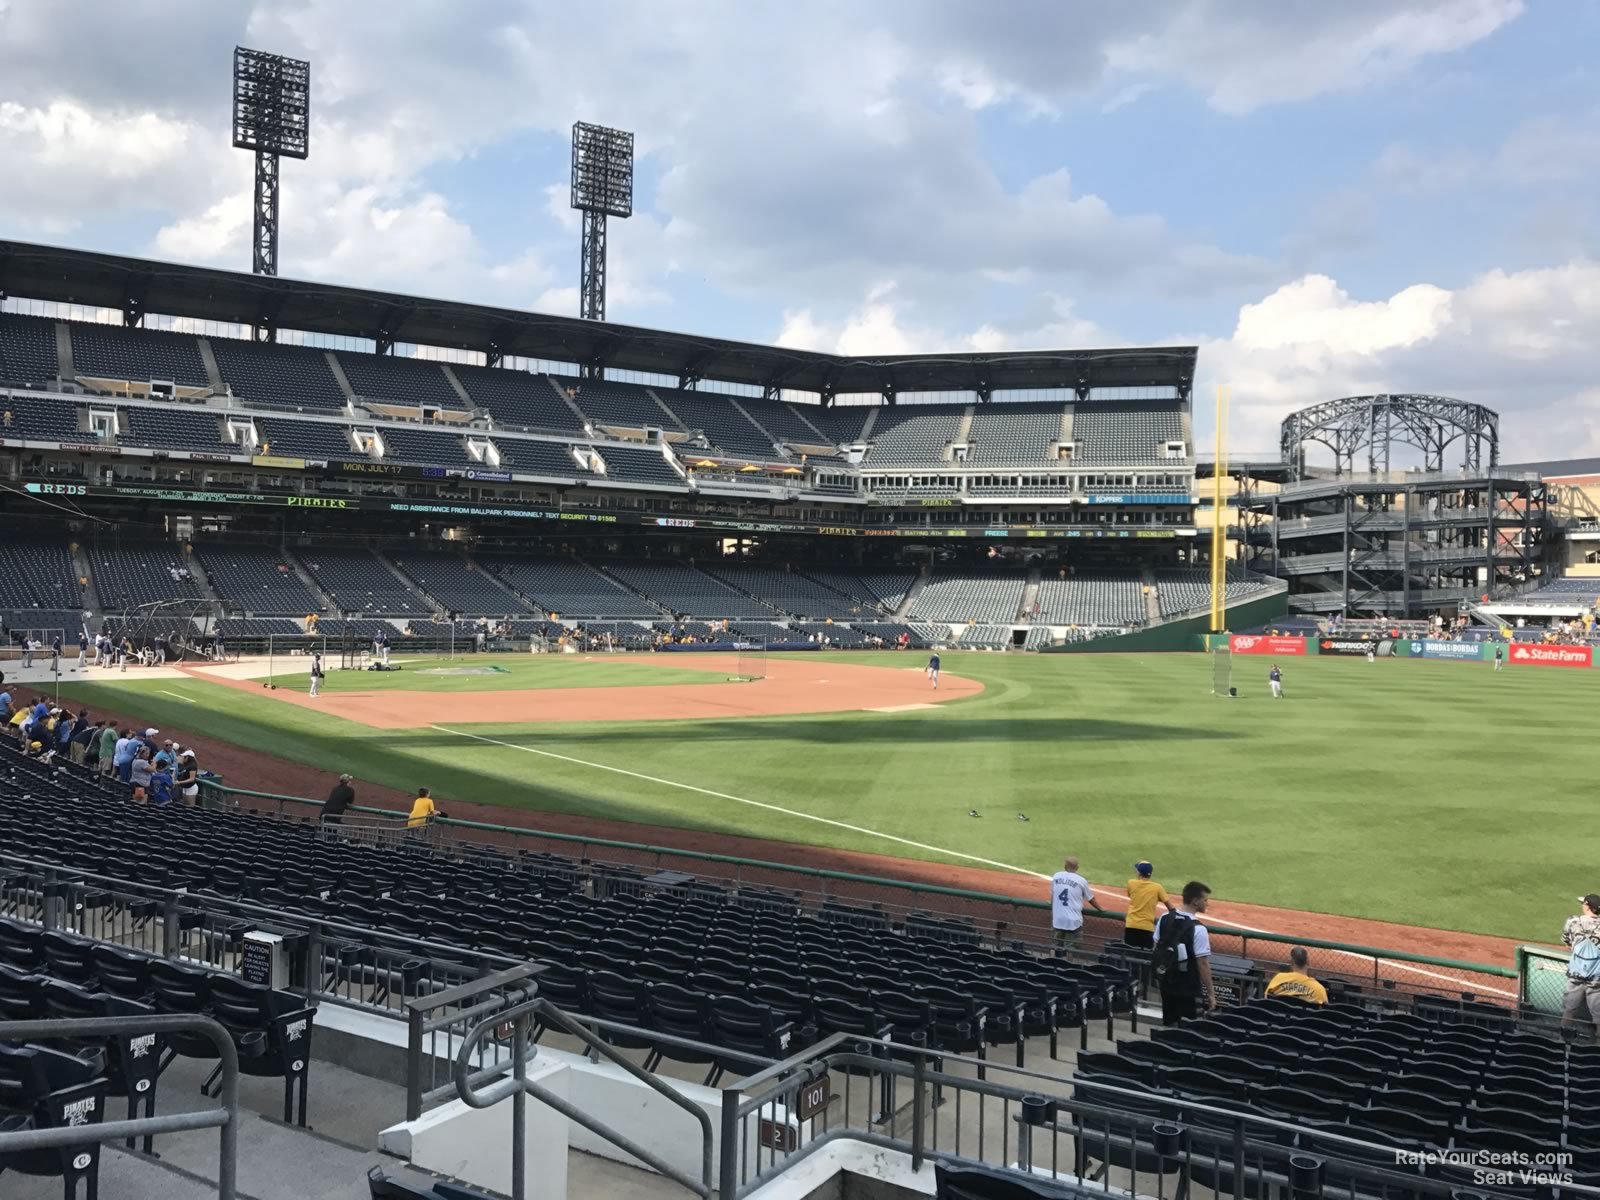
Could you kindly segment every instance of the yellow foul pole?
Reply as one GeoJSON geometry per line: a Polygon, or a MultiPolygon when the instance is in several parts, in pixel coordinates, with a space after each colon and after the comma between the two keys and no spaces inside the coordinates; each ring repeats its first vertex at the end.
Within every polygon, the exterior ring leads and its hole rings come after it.
{"type": "Polygon", "coordinates": [[[1225,631],[1226,545],[1226,531],[1224,519],[1224,481],[1226,477],[1225,428],[1229,396],[1227,386],[1218,386],[1216,393],[1216,443],[1213,476],[1213,524],[1211,542],[1211,611],[1210,628],[1213,633],[1225,631]]]}

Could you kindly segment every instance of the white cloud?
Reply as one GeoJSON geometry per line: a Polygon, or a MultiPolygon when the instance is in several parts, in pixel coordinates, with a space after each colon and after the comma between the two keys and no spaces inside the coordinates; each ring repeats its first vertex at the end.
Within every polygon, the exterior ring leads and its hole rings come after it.
{"type": "Polygon", "coordinates": [[[1007,20],[995,20],[990,9],[958,0],[923,0],[905,35],[934,60],[933,77],[964,104],[977,107],[1014,103],[1033,113],[1054,111],[1085,91],[1104,89],[1113,108],[1161,82],[1177,82],[1204,95],[1211,106],[1228,114],[1245,114],[1270,104],[1302,101],[1328,93],[1349,92],[1387,83],[1428,59],[1452,53],[1485,39],[1522,14],[1522,0],[1348,0],[1334,5],[1315,0],[1205,0],[1163,5],[1070,5],[1047,0],[1021,0],[1006,7],[1007,20]]]}
{"type": "Polygon", "coordinates": [[[0,190],[0,215],[26,228],[65,230],[73,228],[86,214],[134,204],[182,204],[183,196],[177,180],[197,134],[194,125],[152,112],[93,110],[70,100],[58,99],[36,107],[13,100],[0,100],[0,172],[6,183],[0,190]]]}
{"type": "Polygon", "coordinates": [[[1574,116],[1566,113],[1535,116],[1517,125],[1497,148],[1481,151],[1458,147],[1428,152],[1400,142],[1385,147],[1372,170],[1378,181],[1402,191],[1422,194],[1448,192],[1473,184],[1536,188],[1555,183],[1587,179],[1600,170],[1600,110],[1574,116]]]}
{"type": "MultiPolygon", "coordinates": [[[[195,0],[85,0],[66,23],[46,5],[10,6],[0,27],[0,102],[75,108],[99,153],[55,143],[80,174],[51,173],[48,145],[0,145],[7,180],[42,180],[34,196],[25,181],[0,208],[68,228],[101,206],[168,213],[158,244],[209,258],[241,245],[241,219],[218,206],[237,203],[242,155],[229,149],[222,106],[231,47],[254,44],[313,60],[312,160],[285,164],[285,258],[350,270],[370,261],[389,281],[410,265],[430,270],[437,256],[413,247],[370,257],[366,231],[404,228],[442,248],[455,244],[458,200],[437,175],[463,156],[495,153],[509,136],[562,135],[578,116],[637,129],[661,191],[638,199],[659,227],[640,234],[638,218],[617,230],[630,252],[614,289],[622,310],[659,306],[677,262],[691,260],[708,284],[743,296],[783,286],[838,309],[886,274],[920,297],[940,295],[975,272],[1054,290],[1088,277],[1185,296],[1274,280],[1272,264],[1187,234],[1152,212],[1121,212],[1045,154],[1032,181],[1001,183],[970,111],[1004,104],[1033,117],[1098,88],[1108,103],[1176,80],[1233,109],[1357,85],[1482,38],[1517,12],[1512,0],[1356,0],[1337,6],[1200,0],[1155,11],[1020,0],[1003,22],[961,0],[885,0],[884,4],[754,8],[724,0],[664,12],[637,0],[573,7],[467,0],[446,7],[414,0],[201,5],[195,0]],[[354,224],[304,253],[287,238],[310,186],[318,209],[354,224]],[[595,54],[577,53],[599,27],[606,41],[595,54]],[[126,164],[133,176],[95,167],[96,160],[126,164]]],[[[575,218],[558,199],[565,186],[547,179],[513,183],[531,194],[548,188],[545,225],[529,240],[571,238],[575,218]]]]}
{"type": "Polygon", "coordinates": [[[1595,421],[1585,415],[1598,409],[1589,358],[1600,333],[1600,262],[1580,260],[1565,265],[1517,272],[1490,271],[1451,291],[1427,283],[1410,286],[1385,299],[1357,300],[1325,276],[1308,276],[1278,289],[1262,300],[1242,307],[1233,333],[1227,338],[1201,340],[1196,422],[1208,426],[1212,387],[1229,383],[1234,406],[1233,443],[1252,449],[1276,444],[1278,423],[1292,410],[1343,395],[1388,391],[1444,394],[1487,405],[1502,414],[1502,439],[1508,457],[1561,457],[1600,450],[1595,421]]]}
{"type": "Polygon", "coordinates": [[[1045,296],[1035,308],[1007,322],[991,321],[965,331],[919,325],[908,317],[903,303],[897,302],[895,283],[885,283],[868,290],[859,304],[837,323],[822,322],[808,309],[786,311],[773,343],[780,346],[852,355],[882,356],[943,351],[988,352],[1078,346],[1106,347],[1122,343],[1097,324],[1076,314],[1069,299],[1045,296]]]}
{"type": "MultiPolygon", "coordinates": [[[[1194,398],[1197,439],[1210,444],[1214,388],[1224,383],[1230,388],[1230,443],[1236,451],[1275,452],[1280,422],[1290,411],[1342,396],[1388,392],[1443,394],[1486,405],[1500,413],[1505,461],[1600,453],[1600,387],[1593,382],[1592,347],[1600,338],[1600,261],[1582,260],[1522,272],[1489,271],[1452,290],[1421,282],[1379,299],[1355,297],[1326,275],[1306,275],[1241,308],[1229,336],[1172,336],[1165,344],[1198,344],[1200,358],[1194,398]]],[[[893,286],[867,295],[840,321],[826,322],[805,308],[786,312],[774,340],[779,345],[829,352],[877,355],[943,350],[997,350],[1126,345],[1126,339],[1076,314],[1070,301],[1058,296],[1002,325],[927,327],[909,318],[893,286]]]]}

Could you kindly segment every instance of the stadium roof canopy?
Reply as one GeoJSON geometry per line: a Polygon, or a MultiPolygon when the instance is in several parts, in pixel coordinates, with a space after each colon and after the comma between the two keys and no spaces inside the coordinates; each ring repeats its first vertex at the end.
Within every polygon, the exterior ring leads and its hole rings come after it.
{"type": "Polygon", "coordinates": [[[1195,347],[1017,351],[879,356],[834,355],[505,309],[0,240],[0,295],[115,309],[132,325],[147,313],[370,339],[385,352],[398,342],[654,373],[697,381],[702,379],[829,394],[961,390],[980,392],[1038,388],[1173,387],[1189,398],[1197,354],[1195,347]]]}
{"type": "Polygon", "coordinates": [[[1537,473],[1542,479],[1600,475],[1600,458],[1589,457],[1583,458],[1529,462],[1503,465],[1504,469],[1520,472],[1537,473]]]}

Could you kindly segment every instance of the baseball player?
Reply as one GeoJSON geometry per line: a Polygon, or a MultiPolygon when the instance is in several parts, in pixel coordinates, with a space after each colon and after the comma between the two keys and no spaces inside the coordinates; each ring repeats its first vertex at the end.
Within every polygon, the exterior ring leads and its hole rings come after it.
{"type": "Polygon", "coordinates": [[[1282,674],[1281,669],[1278,665],[1274,664],[1269,673],[1269,680],[1272,698],[1283,698],[1282,683],[1282,674]]]}
{"type": "Polygon", "coordinates": [[[1500,644],[1496,644],[1494,654],[1494,665],[1493,669],[1496,673],[1503,669],[1504,662],[1504,646],[1500,644]]]}
{"type": "Polygon", "coordinates": [[[940,658],[937,652],[931,654],[926,670],[934,690],[938,690],[940,667],[940,658]]]}
{"type": "Polygon", "coordinates": [[[313,660],[311,665],[310,674],[309,697],[318,697],[320,685],[324,675],[322,656],[318,653],[313,655],[313,660]]]}

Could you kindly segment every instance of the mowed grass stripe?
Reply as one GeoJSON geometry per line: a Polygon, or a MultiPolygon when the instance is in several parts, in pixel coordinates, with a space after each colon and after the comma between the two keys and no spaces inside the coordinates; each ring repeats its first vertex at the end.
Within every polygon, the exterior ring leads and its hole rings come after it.
{"type": "MultiPolygon", "coordinates": [[[[1202,656],[1023,656],[949,653],[945,669],[983,680],[987,691],[969,700],[911,713],[586,725],[472,726],[485,737],[705,788],[1044,873],[1076,853],[1095,882],[1122,883],[1136,858],[1150,857],[1171,887],[1199,877],[1230,899],[1545,940],[1554,936],[1575,892],[1545,885],[1551,877],[1587,878],[1590,865],[1584,838],[1592,787],[1588,719],[1600,673],[1522,668],[1494,674],[1487,664],[1311,659],[1283,660],[1287,700],[1267,699],[1268,659],[1236,658],[1237,701],[1211,697],[1210,663],[1202,656]]],[[[444,797],[868,850],[884,846],[848,831],[588,768],[426,730],[386,734],[233,689],[185,682],[183,691],[206,706],[206,731],[218,737],[404,789],[425,782],[444,797]]],[[[121,680],[62,689],[76,697],[179,726],[194,722],[195,708],[121,680]]],[[[904,668],[921,666],[913,655],[847,659],[904,668]]]]}
{"type": "MultiPolygon", "coordinates": [[[[425,691],[434,693],[663,686],[676,684],[717,685],[728,683],[727,674],[662,665],[659,659],[644,660],[639,655],[521,655],[462,656],[452,660],[394,660],[402,669],[386,672],[327,669],[321,689],[323,693],[394,691],[425,691]],[[458,674],[437,674],[451,671],[474,672],[458,674]]],[[[298,657],[279,661],[272,677],[277,686],[305,691],[309,688],[309,660],[298,657]]]]}

